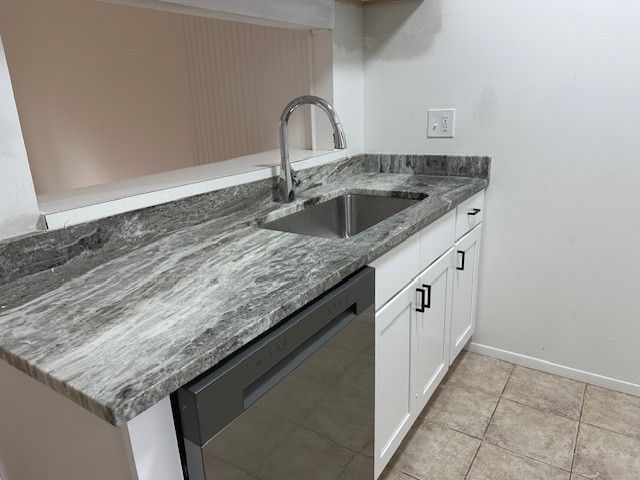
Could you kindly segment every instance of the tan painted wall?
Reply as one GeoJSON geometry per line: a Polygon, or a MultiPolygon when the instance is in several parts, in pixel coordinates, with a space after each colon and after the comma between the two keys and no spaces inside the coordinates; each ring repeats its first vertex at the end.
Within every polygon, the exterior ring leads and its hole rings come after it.
{"type": "MultiPolygon", "coordinates": [[[[206,163],[271,149],[277,145],[277,110],[296,94],[307,93],[309,86],[308,49],[308,33],[253,25],[241,25],[214,19],[194,19],[175,13],[83,0],[0,0],[0,33],[3,38],[27,151],[37,194],[51,193],[206,163]],[[248,53],[258,48],[265,49],[263,54],[255,53],[253,63],[247,61],[248,53]]],[[[301,115],[296,124],[293,145],[306,147],[310,144],[307,115],[301,115]]]]}
{"type": "Polygon", "coordinates": [[[40,383],[0,360],[0,476],[5,480],[134,480],[125,431],[111,425],[40,383]]]}

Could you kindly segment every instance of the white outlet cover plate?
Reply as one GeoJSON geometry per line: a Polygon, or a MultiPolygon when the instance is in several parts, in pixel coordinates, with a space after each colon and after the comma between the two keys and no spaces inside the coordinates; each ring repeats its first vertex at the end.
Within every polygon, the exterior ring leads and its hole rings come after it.
{"type": "Polygon", "coordinates": [[[453,138],[455,131],[455,109],[451,108],[445,109],[428,109],[427,130],[427,136],[430,138],[453,138]]]}

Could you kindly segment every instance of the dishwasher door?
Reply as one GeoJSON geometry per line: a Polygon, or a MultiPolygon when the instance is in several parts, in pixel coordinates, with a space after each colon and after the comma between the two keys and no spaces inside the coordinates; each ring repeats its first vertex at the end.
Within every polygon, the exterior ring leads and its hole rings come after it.
{"type": "Polygon", "coordinates": [[[173,400],[186,477],[191,480],[231,480],[267,479],[288,480],[353,478],[371,480],[373,476],[375,342],[374,269],[365,267],[286,319],[262,337],[212,370],[176,391],[173,400]]]}

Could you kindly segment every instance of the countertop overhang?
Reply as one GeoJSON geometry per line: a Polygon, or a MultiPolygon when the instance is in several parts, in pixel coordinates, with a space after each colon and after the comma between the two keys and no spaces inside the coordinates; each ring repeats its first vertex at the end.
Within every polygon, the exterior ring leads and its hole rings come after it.
{"type": "Polygon", "coordinates": [[[0,244],[0,357],[113,425],[121,425],[210,368],[355,271],[374,260],[488,185],[489,157],[362,155],[300,172],[303,182],[295,204],[284,206],[272,200],[273,181],[264,180],[105,219],[58,232],[50,232],[0,244]],[[300,208],[312,198],[329,198],[344,193],[391,194],[395,195],[428,194],[427,198],[351,238],[335,240],[260,229],[251,223],[278,210],[300,208]]]}

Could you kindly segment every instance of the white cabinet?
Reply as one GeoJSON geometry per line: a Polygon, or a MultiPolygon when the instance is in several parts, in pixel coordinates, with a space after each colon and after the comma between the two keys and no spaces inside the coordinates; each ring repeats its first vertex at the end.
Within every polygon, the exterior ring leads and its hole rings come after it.
{"type": "Polygon", "coordinates": [[[415,284],[411,283],[380,310],[376,314],[375,401],[375,473],[376,479],[390,459],[411,426],[413,418],[411,380],[411,332],[416,310],[415,302],[416,298],[415,284]]]}
{"type": "Polygon", "coordinates": [[[478,283],[479,254],[481,237],[481,224],[472,230],[456,242],[454,249],[456,263],[453,278],[453,297],[451,323],[451,343],[450,358],[452,362],[473,334],[475,327],[475,319],[478,283]]]}
{"type": "Polygon", "coordinates": [[[375,477],[379,476],[446,373],[451,363],[474,333],[481,227],[484,192],[480,192],[370,264],[376,269],[376,338],[375,463],[375,477]]]}
{"type": "Polygon", "coordinates": [[[419,293],[413,330],[414,336],[413,379],[416,415],[420,413],[446,373],[449,365],[451,304],[453,280],[452,259],[453,248],[450,250],[426,270],[419,278],[416,289],[419,293]]]}

